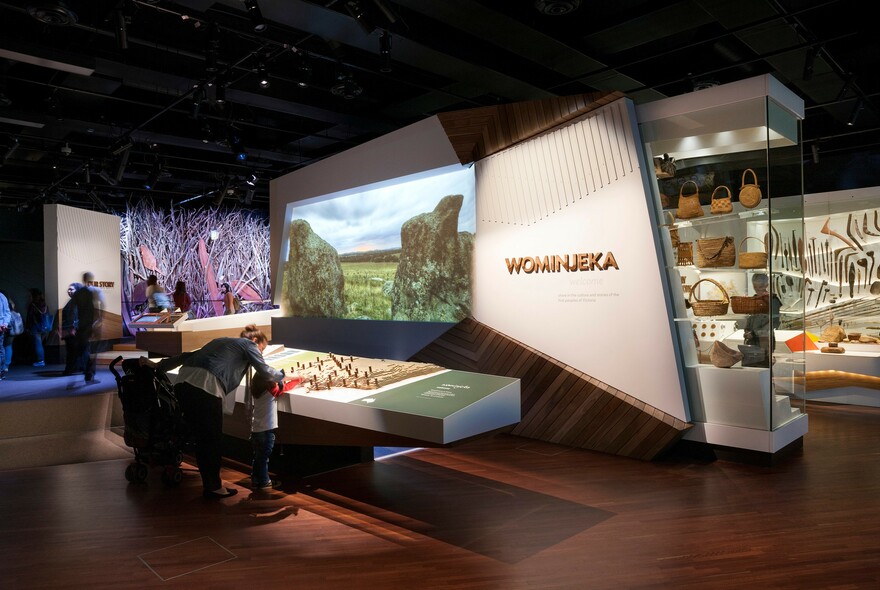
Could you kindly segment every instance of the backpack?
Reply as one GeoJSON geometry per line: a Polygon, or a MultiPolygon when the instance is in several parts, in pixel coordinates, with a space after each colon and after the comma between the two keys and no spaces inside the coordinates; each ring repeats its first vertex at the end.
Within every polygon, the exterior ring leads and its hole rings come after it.
{"type": "Polygon", "coordinates": [[[241,310],[242,302],[241,304],[241,299],[236,294],[234,297],[233,304],[234,312],[237,313],[241,310]]]}
{"type": "Polygon", "coordinates": [[[24,324],[23,320],[21,316],[17,311],[11,310],[12,319],[9,327],[10,331],[10,335],[15,336],[20,335],[24,333],[24,324]]]}
{"type": "Polygon", "coordinates": [[[35,324],[37,331],[41,333],[49,333],[52,329],[54,317],[48,311],[44,313],[38,310],[37,309],[35,324]]]}

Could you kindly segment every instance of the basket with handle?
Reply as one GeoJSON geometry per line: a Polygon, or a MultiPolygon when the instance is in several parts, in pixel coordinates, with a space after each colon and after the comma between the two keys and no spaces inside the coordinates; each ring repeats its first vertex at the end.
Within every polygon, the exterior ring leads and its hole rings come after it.
{"type": "Polygon", "coordinates": [[[704,212],[700,202],[699,187],[694,180],[688,180],[681,185],[677,210],[676,217],[680,219],[690,219],[703,216],[704,212]],[[694,187],[694,193],[685,194],[685,188],[692,184],[694,187]]]}
{"type": "Polygon", "coordinates": [[[742,185],[739,194],[739,200],[742,205],[747,208],[754,208],[762,201],[762,193],[760,187],[757,182],[757,175],[753,169],[749,168],[743,171],[742,180],[742,185]],[[746,185],[746,177],[750,172],[754,182],[746,185]]]}
{"type": "Polygon", "coordinates": [[[713,279],[709,278],[704,278],[693,284],[688,300],[695,316],[718,316],[727,314],[730,299],[726,291],[722,285],[713,279]],[[709,282],[715,285],[720,291],[723,297],[721,300],[701,300],[695,295],[698,291],[697,286],[703,282],[709,282]]]}
{"type": "Polygon", "coordinates": [[[697,267],[702,268],[722,268],[735,266],[736,262],[736,246],[732,236],[726,236],[714,238],[701,238],[696,241],[695,248],[695,262],[697,267]]]}
{"type": "Polygon", "coordinates": [[[724,185],[719,185],[714,190],[711,196],[710,207],[710,214],[722,214],[731,213],[733,209],[732,204],[732,196],[729,188],[724,185]],[[723,193],[719,196],[717,196],[722,189],[727,192],[725,197],[723,193]]]}
{"type": "Polygon", "coordinates": [[[740,242],[739,268],[746,269],[761,269],[766,268],[768,255],[763,240],[753,236],[748,236],[740,242]],[[747,252],[742,250],[745,243],[749,239],[757,240],[765,250],[761,252],[747,252]]]}

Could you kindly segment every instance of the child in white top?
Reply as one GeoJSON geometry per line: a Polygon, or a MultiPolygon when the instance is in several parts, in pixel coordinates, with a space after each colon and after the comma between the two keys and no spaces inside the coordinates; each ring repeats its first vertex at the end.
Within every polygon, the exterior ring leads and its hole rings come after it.
{"type": "Polygon", "coordinates": [[[251,480],[253,489],[258,490],[274,489],[280,484],[270,479],[268,471],[269,462],[274,446],[276,431],[278,427],[277,397],[293,388],[299,383],[301,379],[290,379],[281,384],[268,381],[256,374],[251,381],[251,395],[253,402],[251,416],[251,442],[253,451],[252,470],[251,480]]]}

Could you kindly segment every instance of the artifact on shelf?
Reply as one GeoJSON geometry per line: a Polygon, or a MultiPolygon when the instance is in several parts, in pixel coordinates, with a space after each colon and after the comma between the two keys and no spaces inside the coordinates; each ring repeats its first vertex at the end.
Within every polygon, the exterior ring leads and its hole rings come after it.
{"type": "Polygon", "coordinates": [[[703,216],[704,212],[700,201],[699,188],[696,182],[692,180],[687,180],[681,187],[679,193],[678,207],[675,215],[680,219],[690,219],[703,216]],[[691,194],[685,194],[685,187],[692,184],[695,191],[691,194]]]}
{"type": "Polygon", "coordinates": [[[733,212],[732,200],[732,196],[729,188],[724,185],[719,185],[714,190],[711,196],[710,203],[710,214],[725,214],[733,212]],[[726,195],[716,196],[721,190],[726,191],[726,195]]]}
{"type": "Polygon", "coordinates": [[[746,269],[762,269],[767,267],[768,254],[764,242],[758,238],[753,236],[748,236],[740,242],[739,268],[746,269]],[[745,243],[750,239],[757,240],[761,245],[764,251],[758,252],[749,252],[743,251],[745,243]]]}
{"type": "Polygon", "coordinates": [[[847,338],[845,330],[839,325],[832,324],[823,330],[820,336],[820,340],[830,343],[835,343],[844,341],[847,338]]]}
{"type": "Polygon", "coordinates": [[[711,363],[718,368],[729,368],[742,361],[743,357],[742,353],[729,347],[720,340],[716,340],[713,345],[710,354],[711,363]]]}
{"type": "Polygon", "coordinates": [[[733,237],[729,236],[714,238],[701,238],[696,241],[696,266],[700,268],[722,268],[735,266],[736,262],[736,247],[733,237]]]}
{"type": "Polygon", "coordinates": [[[821,348],[821,353],[833,353],[837,354],[844,353],[845,349],[839,346],[838,342],[831,342],[826,346],[821,348]]]}
{"type": "Polygon", "coordinates": [[[733,313],[742,314],[760,314],[769,312],[769,298],[765,296],[730,296],[730,306],[733,313]]]}
{"type": "Polygon", "coordinates": [[[726,291],[722,285],[713,279],[709,278],[704,278],[693,284],[689,296],[688,301],[693,311],[695,316],[713,316],[726,315],[728,310],[729,302],[729,297],[726,291]],[[723,299],[719,300],[701,300],[697,294],[697,286],[704,282],[708,282],[714,284],[721,292],[723,299]]]}
{"type": "Polygon", "coordinates": [[[757,182],[757,174],[750,168],[743,171],[742,184],[739,194],[739,200],[742,205],[747,208],[754,208],[762,201],[762,193],[760,187],[757,182]],[[750,172],[755,183],[746,184],[746,177],[750,172]]]}

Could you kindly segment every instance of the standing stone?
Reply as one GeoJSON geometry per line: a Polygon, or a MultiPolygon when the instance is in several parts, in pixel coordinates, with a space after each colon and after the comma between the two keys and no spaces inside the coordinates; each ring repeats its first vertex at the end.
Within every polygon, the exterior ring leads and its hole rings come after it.
{"type": "Polygon", "coordinates": [[[469,316],[471,308],[471,274],[473,243],[473,234],[466,232],[458,232],[458,219],[463,200],[463,195],[451,195],[443,198],[432,212],[418,215],[405,222],[401,229],[401,253],[392,291],[392,316],[393,320],[457,322],[469,316]]]}
{"type": "Polygon", "coordinates": [[[312,231],[307,221],[299,219],[291,222],[289,232],[290,249],[285,271],[283,287],[287,306],[286,314],[299,317],[343,317],[345,308],[344,303],[344,278],[338,253],[332,246],[312,231]]]}

